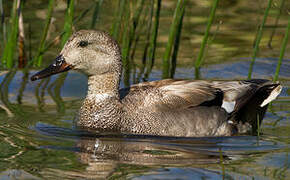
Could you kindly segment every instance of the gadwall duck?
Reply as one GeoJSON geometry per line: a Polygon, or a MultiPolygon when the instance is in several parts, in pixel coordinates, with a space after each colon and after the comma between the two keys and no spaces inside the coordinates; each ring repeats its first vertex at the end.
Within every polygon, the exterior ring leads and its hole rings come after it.
{"type": "Polygon", "coordinates": [[[100,132],[114,132],[128,134],[136,134],[166,136],[189,136],[193,137],[204,136],[228,136],[240,133],[252,131],[255,132],[257,128],[257,122],[261,122],[267,108],[267,105],[278,96],[282,88],[280,84],[261,79],[240,81],[214,81],[192,80],[177,80],[169,79],[157,81],[140,83],[124,89],[119,89],[122,70],[122,62],[120,49],[116,41],[105,32],[92,30],[81,30],[73,34],[67,42],[57,58],[50,66],[32,76],[30,80],[35,80],[72,69],[80,70],[88,75],[88,93],[79,112],[78,126],[100,132]]]}

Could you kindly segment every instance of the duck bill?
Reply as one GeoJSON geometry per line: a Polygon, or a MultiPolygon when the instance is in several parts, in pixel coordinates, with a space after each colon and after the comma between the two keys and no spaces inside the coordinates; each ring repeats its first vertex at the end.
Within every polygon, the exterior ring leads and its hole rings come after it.
{"type": "Polygon", "coordinates": [[[67,71],[73,68],[72,67],[70,64],[66,63],[64,57],[61,55],[59,55],[54,61],[53,63],[46,68],[39,72],[38,72],[31,77],[31,81],[33,81],[45,78],[55,74],[67,71]]]}

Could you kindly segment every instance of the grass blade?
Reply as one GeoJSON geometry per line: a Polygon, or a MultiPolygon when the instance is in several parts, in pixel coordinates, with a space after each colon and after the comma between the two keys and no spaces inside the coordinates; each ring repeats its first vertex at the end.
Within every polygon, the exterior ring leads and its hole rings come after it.
{"type": "Polygon", "coordinates": [[[259,27],[257,36],[254,48],[254,50],[251,63],[249,69],[248,75],[248,79],[251,79],[253,68],[255,61],[259,48],[259,46],[263,33],[264,26],[268,16],[270,8],[271,8],[272,0],[269,0],[263,17],[262,23],[259,27]]]}
{"type": "Polygon", "coordinates": [[[5,16],[3,8],[3,2],[4,1],[0,0],[0,8],[1,20],[2,32],[3,40],[2,41],[4,45],[6,42],[6,27],[5,20],[5,16]]]}
{"type": "Polygon", "coordinates": [[[201,66],[204,54],[206,45],[207,43],[210,30],[212,24],[214,19],[216,10],[219,0],[215,0],[211,9],[210,15],[207,25],[205,33],[203,37],[203,38],[200,50],[197,58],[195,62],[195,69],[201,68],[199,67],[201,66]]]}
{"type": "Polygon", "coordinates": [[[169,77],[172,78],[173,78],[175,73],[177,61],[177,57],[179,48],[179,44],[181,35],[183,20],[184,15],[185,11],[185,6],[183,6],[181,16],[181,18],[178,25],[176,36],[174,44],[174,47],[172,56],[171,61],[170,72],[169,77]]]}
{"type": "Polygon", "coordinates": [[[52,14],[54,5],[54,0],[50,0],[48,6],[47,16],[46,19],[44,28],[42,34],[40,43],[39,48],[37,52],[37,55],[34,61],[34,65],[39,67],[40,66],[41,66],[43,58],[43,52],[45,51],[43,51],[45,47],[45,41],[47,37],[47,35],[51,21],[52,14]]]}
{"type": "Polygon", "coordinates": [[[167,42],[165,53],[163,57],[162,72],[162,78],[168,78],[169,76],[169,70],[170,66],[169,57],[170,59],[172,49],[176,35],[178,30],[178,26],[182,16],[183,7],[185,4],[186,0],[178,0],[174,13],[173,21],[171,25],[169,34],[168,43],[167,42]]]}
{"type": "Polygon", "coordinates": [[[68,0],[68,5],[67,3],[68,7],[66,12],[64,28],[64,33],[62,37],[61,43],[61,47],[63,47],[66,42],[71,35],[72,33],[73,18],[74,14],[74,0],[68,0]]]}
{"type": "Polygon", "coordinates": [[[125,5],[127,4],[126,1],[127,0],[120,0],[119,3],[119,10],[117,11],[118,13],[117,12],[116,17],[114,23],[112,27],[111,34],[113,38],[117,40],[119,33],[121,21],[126,7],[125,5]]]}
{"type": "Polygon", "coordinates": [[[286,30],[282,44],[282,46],[280,52],[278,63],[276,69],[275,75],[273,80],[274,82],[278,80],[278,76],[279,76],[280,69],[282,62],[282,60],[284,56],[286,48],[288,42],[288,38],[290,27],[290,19],[288,16],[288,24],[286,28],[286,30]]]}
{"type": "Polygon", "coordinates": [[[285,0],[281,0],[281,3],[280,3],[278,15],[277,15],[275,20],[274,27],[270,36],[270,38],[268,42],[268,47],[272,49],[272,45],[271,45],[274,35],[276,31],[276,28],[278,24],[278,22],[280,18],[282,11],[283,8],[285,3],[285,0]]]}
{"type": "Polygon", "coordinates": [[[159,26],[159,21],[161,6],[161,0],[157,0],[156,11],[155,9],[154,16],[154,22],[153,26],[152,35],[150,41],[148,52],[148,63],[146,63],[146,72],[144,76],[145,80],[146,79],[149,77],[149,73],[150,74],[154,64],[155,53],[157,38],[159,26]]]}
{"type": "Polygon", "coordinates": [[[1,60],[3,65],[6,65],[7,68],[12,68],[14,64],[13,59],[16,46],[17,42],[18,28],[18,19],[19,21],[18,12],[20,11],[21,7],[20,8],[18,11],[17,6],[19,0],[14,0],[13,3],[12,13],[10,27],[10,33],[9,33],[7,42],[4,48],[3,55],[1,60]]]}
{"type": "Polygon", "coordinates": [[[95,29],[96,24],[98,20],[102,4],[103,4],[103,0],[99,0],[97,1],[99,2],[95,1],[94,10],[92,18],[91,26],[90,27],[91,29],[95,29]]]}
{"type": "Polygon", "coordinates": [[[130,32],[129,28],[130,28],[129,24],[130,18],[130,9],[128,6],[125,11],[125,17],[124,28],[125,26],[122,39],[122,57],[124,72],[124,84],[127,88],[130,84],[130,64],[128,56],[129,52],[130,40],[130,32]]]}

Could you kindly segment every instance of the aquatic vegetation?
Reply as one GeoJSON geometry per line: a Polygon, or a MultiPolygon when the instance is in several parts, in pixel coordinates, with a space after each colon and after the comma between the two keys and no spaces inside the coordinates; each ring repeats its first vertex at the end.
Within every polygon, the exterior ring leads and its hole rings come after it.
{"type": "Polygon", "coordinates": [[[258,33],[254,44],[254,48],[251,62],[249,69],[248,75],[248,79],[251,79],[252,75],[253,68],[259,48],[260,42],[262,38],[263,32],[264,27],[269,13],[270,7],[271,9],[272,0],[268,0],[268,3],[266,8],[265,11],[262,22],[261,21],[261,25],[259,25],[258,29],[258,33]]]}
{"type": "Polygon", "coordinates": [[[277,81],[278,79],[279,74],[282,62],[282,58],[283,59],[286,48],[288,41],[288,37],[290,29],[290,17],[288,20],[288,24],[286,28],[285,33],[283,40],[282,45],[280,52],[280,54],[276,70],[275,75],[273,81],[277,81]]]}
{"type": "Polygon", "coordinates": [[[178,40],[181,32],[182,25],[182,22],[184,13],[186,5],[186,0],[178,0],[177,3],[174,13],[174,14],[171,26],[169,31],[169,35],[168,40],[163,58],[162,78],[168,78],[169,76],[170,66],[174,66],[174,64],[170,64],[169,58],[171,57],[172,49],[172,48],[174,45],[174,41],[176,38],[177,36],[178,40]]]}
{"type": "Polygon", "coordinates": [[[50,0],[49,2],[47,15],[44,28],[43,30],[41,39],[38,51],[34,61],[34,65],[39,67],[40,65],[41,67],[42,62],[45,45],[45,41],[47,37],[47,32],[48,34],[49,27],[51,23],[51,19],[54,5],[55,1],[54,0],[50,0]]]}
{"type": "Polygon", "coordinates": [[[197,59],[195,61],[195,69],[199,69],[201,65],[203,60],[203,56],[205,51],[205,49],[209,35],[210,29],[214,19],[216,10],[218,5],[219,0],[215,0],[212,6],[207,25],[204,36],[203,37],[203,38],[197,59]]]}

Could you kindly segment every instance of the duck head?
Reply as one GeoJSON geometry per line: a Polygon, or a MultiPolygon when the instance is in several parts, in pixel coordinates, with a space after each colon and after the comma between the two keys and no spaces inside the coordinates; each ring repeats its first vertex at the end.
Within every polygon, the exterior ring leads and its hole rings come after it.
{"type": "Polygon", "coordinates": [[[122,69],[120,49],[116,41],[112,38],[105,32],[101,31],[89,30],[81,30],[74,33],[66,43],[62,50],[53,63],[43,70],[37,73],[31,77],[32,81],[40,79],[59,73],[67,71],[71,69],[79,70],[83,72],[89,76],[106,74],[109,73],[116,73],[120,74],[122,69]]]}

